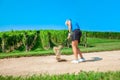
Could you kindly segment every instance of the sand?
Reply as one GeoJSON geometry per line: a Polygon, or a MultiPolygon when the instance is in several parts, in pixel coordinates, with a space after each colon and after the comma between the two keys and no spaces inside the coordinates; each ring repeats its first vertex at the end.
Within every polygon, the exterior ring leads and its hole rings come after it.
{"type": "Polygon", "coordinates": [[[19,76],[23,76],[27,75],[27,76],[35,74],[45,74],[43,73],[52,74],[56,74],[73,73],[77,73],[81,71],[97,71],[101,72],[112,71],[120,71],[120,50],[116,51],[110,51],[100,52],[84,53],[83,56],[85,57],[86,61],[87,62],[84,62],[76,64],[71,63],[71,60],[75,59],[73,55],[62,55],[62,58],[68,60],[65,62],[57,62],[54,55],[50,56],[45,56],[29,57],[12,58],[3,59],[0,59],[0,75],[8,75],[19,76]]]}

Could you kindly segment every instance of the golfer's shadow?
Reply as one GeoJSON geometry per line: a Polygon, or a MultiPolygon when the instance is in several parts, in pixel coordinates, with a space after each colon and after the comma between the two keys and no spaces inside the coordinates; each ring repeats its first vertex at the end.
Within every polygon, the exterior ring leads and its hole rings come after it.
{"type": "MultiPolygon", "coordinates": [[[[90,59],[86,59],[85,62],[90,62],[99,61],[103,59],[99,57],[98,57],[93,57],[90,59]]],[[[65,62],[69,61],[65,59],[62,59],[58,60],[58,62],[65,62]]]]}
{"type": "Polygon", "coordinates": [[[99,57],[98,57],[92,57],[92,58],[85,61],[86,62],[90,62],[99,61],[103,59],[99,57]]]}

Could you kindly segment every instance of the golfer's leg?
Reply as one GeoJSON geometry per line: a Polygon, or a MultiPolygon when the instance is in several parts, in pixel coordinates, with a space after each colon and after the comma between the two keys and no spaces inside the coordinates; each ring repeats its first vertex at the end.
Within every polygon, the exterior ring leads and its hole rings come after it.
{"type": "Polygon", "coordinates": [[[78,41],[76,40],[74,41],[72,41],[72,47],[74,55],[76,60],[78,60],[78,51],[77,47],[78,45],[78,41]]]}
{"type": "Polygon", "coordinates": [[[80,58],[84,58],[83,57],[82,53],[79,48],[76,49],[78,49],[78,53],[80,57],[80,58]]]}

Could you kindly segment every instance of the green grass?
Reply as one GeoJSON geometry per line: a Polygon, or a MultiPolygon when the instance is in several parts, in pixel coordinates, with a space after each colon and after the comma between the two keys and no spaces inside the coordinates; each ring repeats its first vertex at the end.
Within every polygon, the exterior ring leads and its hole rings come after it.
{"type": "MultiPolygon", "coordinates": [[[[116,50],[120,50],[120,40],[114,39],[107,39],[93,38],[87,38],[87,41],[88,47],[85,48],[84,46],[79,46],[79,47],[83,53],[88,52],[86,53],[91,52],[106,51],[116,50]]],[[[24,52],[16,51],[8,53],[0,53],[0,58],[4,58],[17,57],[22,57],[25,56],[23,57],[30,56],[41,56],[50,55],[54,55],[54,53],[52,49],[48,50],[44,50],[39,49],[32,51],[28,52],[24,52]]],[[[62,50],[62,54],[68,55],[72,54],[72,48],[63,48],[62,50]]]]}
{"type": "Polygon", "coordinates": [[[120,71],[112,72],[97,72],[91,71],[87,72],[81,71],[80,73],[76,74],[75,73],[71,74],[64,74],[56,75],[42,74],[38,75],[26,76],[20,76],[16,77],[12,76],[2,76],[1,74],[0,79],[1,80],[119,80],[120,78],[120,71]]]}
{"type": "Polygon", "coordinates": [[[49,51],[40,51],[34,52],[36,51],[24,52],[18,52],[4,53],[0,53],[0,59],[7,58],[15,57],[13,58],[23,57],[36,56],[40,56],[53,55],[54,54],[52,50],[47,50],[49,51]]]}
{"type": "Polygon", "coordinates": [[[107,39],[93,38],[88,38],[87,41],[88,39],[88,43],[87,43],[89,47],[85,48],[82,48],[81,46],[81,51],[84,52],[92,52],[105,51],[118,50],[120,50],[120,40],[111,39],[107,39]]]}

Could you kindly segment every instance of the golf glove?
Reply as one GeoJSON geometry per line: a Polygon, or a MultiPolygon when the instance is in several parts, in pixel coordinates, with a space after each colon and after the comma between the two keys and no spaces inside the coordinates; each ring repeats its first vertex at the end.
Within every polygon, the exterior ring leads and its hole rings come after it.
{"type": "Polygon", "coordinates": [[[68,35],[67,39],[70,39],[72,35],[72,32],[69,32],[68,35]]]}

